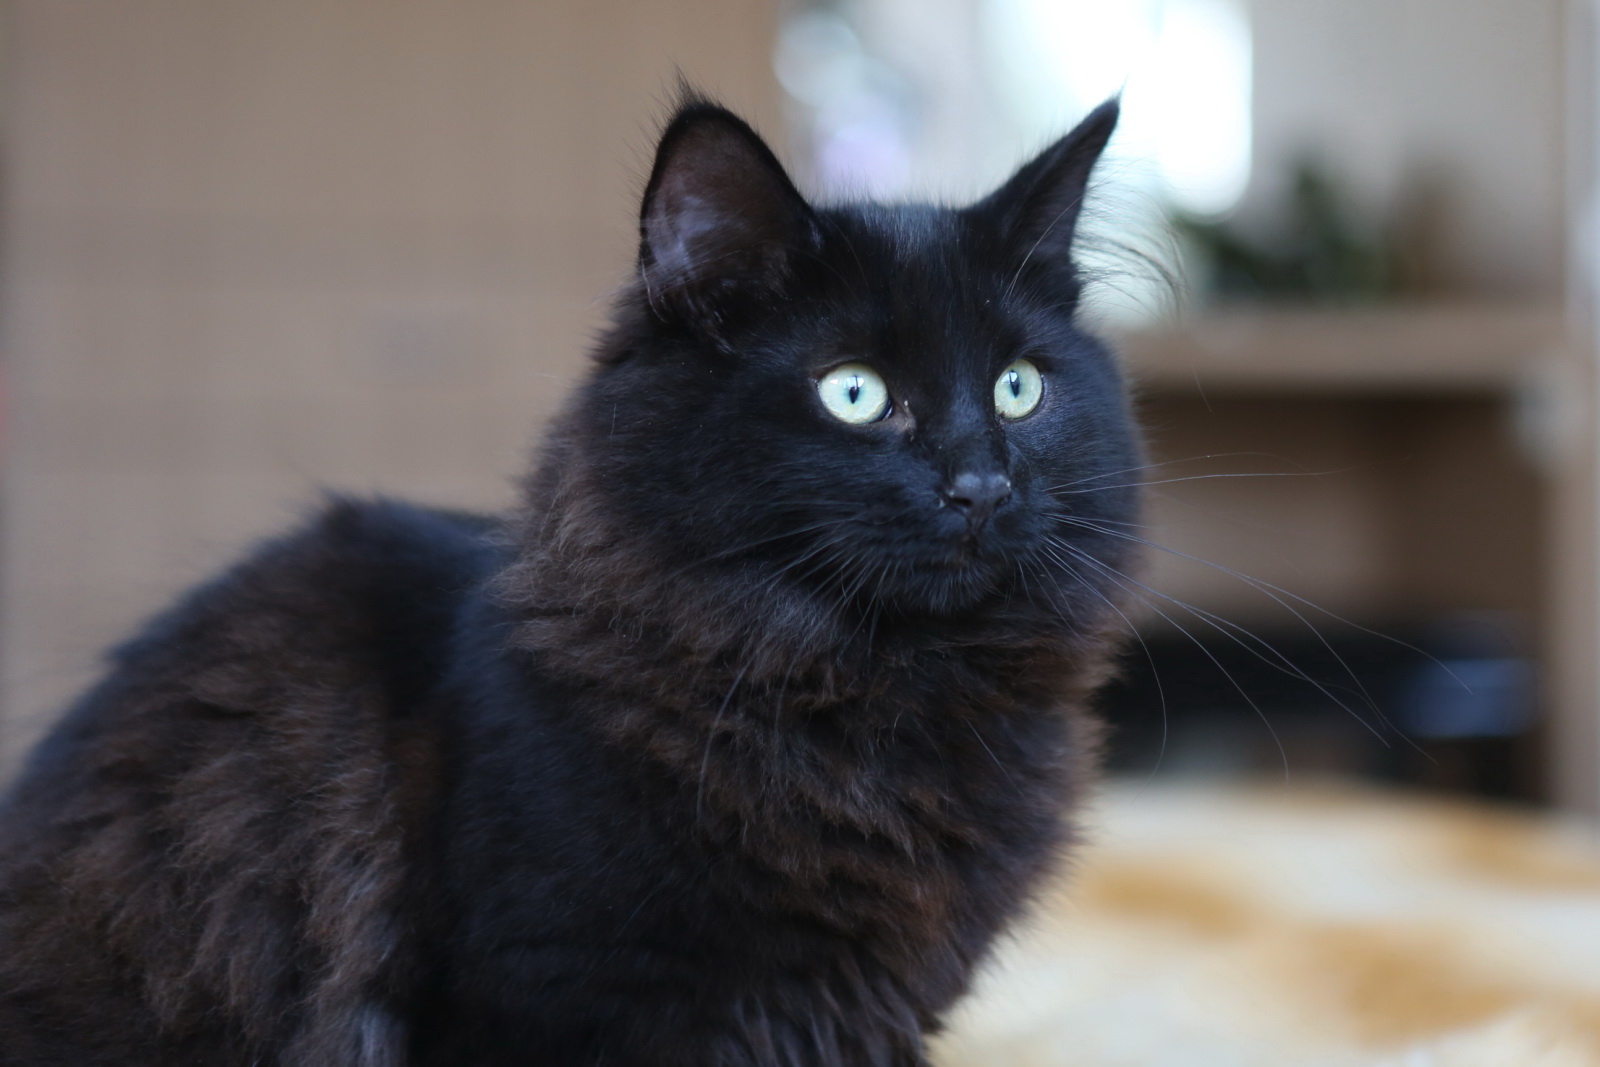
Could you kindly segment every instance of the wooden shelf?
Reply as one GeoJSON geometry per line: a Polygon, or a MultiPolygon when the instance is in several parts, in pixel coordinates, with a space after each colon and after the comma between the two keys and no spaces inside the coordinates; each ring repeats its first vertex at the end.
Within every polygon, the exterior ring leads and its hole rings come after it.
{"type": "Polygon", "coordinates": [[[1135,382],[1146,392],[1324,392],[1384,394],[1512,392],[1564,350],[1567,324],[1559,310],[1548,306],[1473,302],[1352,309],[1263,309],[1206,313],[1167,327],[1125,332],[1112,338],[1135,382]]]}

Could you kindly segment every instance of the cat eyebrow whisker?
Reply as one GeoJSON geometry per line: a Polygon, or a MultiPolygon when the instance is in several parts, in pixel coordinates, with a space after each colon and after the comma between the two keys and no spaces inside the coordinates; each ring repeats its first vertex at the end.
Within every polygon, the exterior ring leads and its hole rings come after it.
{"type": "MultiPolygon", "coordinates": [[[[826,267],[839,281],[846,289],[850,288],[850,284],[840,271],[825,259],[819,252],[808,249],[798,249],[808,258],[826,267]]],[[[855,250],[846,237],[844,241],[859,265],[859,258],[855,256],[855,250]]],[[[862,277],[864,284],[869,281],[863,268],[862,277]]]]}
{"type": "Polygon", "coordinates": [[[1031,245],[1019,264],[1006,289],[1003,298],[1009,300],[1015,288],[1036,251],[1066,215],[1080,208],[1085,194],[1081,192],[1059,211],[1031,245]]]}
{"type": "Polygon", "coordinates": [[[870,286],[871,279],[846,229],[836,220],[827,216],[822,216],[844,243],[857,267],[863,286],[870,286]]]}

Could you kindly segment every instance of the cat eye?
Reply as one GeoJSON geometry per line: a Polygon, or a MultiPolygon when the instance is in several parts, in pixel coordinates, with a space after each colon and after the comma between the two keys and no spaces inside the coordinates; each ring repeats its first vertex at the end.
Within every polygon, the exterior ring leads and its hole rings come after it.
{"type": "Polygon", "coordinates": [[[1035,365],[1027,360],[1019,359],[1008,365],[995,382],[994,395],[996,410],[1002,417],[1013,420],[1025,417],[1037,407],[1042,397],[1043,387],[1042,375],[1035,365]]]}
{"type": "Polygon", "coordinates": [[[886,383],[876,371],[862,363],[847,363],[834,368],[818,380],[817,386],[820,399],[829,412],[842,421],[853,424],[867,424],[882,418],[889,410],[890,398],[886,383]]]}

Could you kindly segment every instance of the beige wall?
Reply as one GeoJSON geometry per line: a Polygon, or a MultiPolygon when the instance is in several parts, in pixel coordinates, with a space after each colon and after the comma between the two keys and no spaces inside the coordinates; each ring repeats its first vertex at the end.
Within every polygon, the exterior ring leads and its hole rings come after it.
{"type": "Polygon", "coordinates": [[[96,653],[164,599],[312,505],[319,487],[400,493],[443,504],[501,506],[540,421],[563,394],[604,311],[604,296],[630,266],[634,200],[676,67],[772,129],[778,109],[769,71],[773,10],[756,0],[16,0],[11,3],[3,261],[9,414],[0,592],[0,773],[89,675],[96,653]]]}
{"type": "Polygon", "coordinates": [[[1249,0],[1255,56],[1254,170],[1245,212],[1280,201],[1295,160],[1311,152],[1344,179],[1367,207],[1384,206],[1428,190],[1434,197],[1434,283],[1458,291],[1553,298],[1562,291],[1568,222],[1563,209],[1566,7],[1589,0],[1249,0]]]}

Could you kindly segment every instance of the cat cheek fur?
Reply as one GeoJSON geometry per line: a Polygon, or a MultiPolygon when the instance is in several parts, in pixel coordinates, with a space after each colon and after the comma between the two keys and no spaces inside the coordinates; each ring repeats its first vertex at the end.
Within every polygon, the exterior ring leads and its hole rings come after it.
{"type": "Polygon", "coordinates": [[[1115,362],[1074,320],[1079,282],[1069,254],[1086,182],[1117,118],[1110,103],[971,208],[807,203],[757,134],[726,110],[688,96],[665,130],[642,202],[638,282],[622,294],[590,375],[551,428],[517,514],[484,518],[378,502],[341,501],[179,603],[113,657],[109,674],[43,745],[0,814],[0,1060],[16,1064],[437,1065],[540,1063],[621,1067],[919,1067],[928,1034],[1073,837],[1068,814],[1091,774],[1097,731],[1088,701],[1112,668],[1130,543],[1103,532],[1137,517],[1127,472],[1141,461],[1115,362]],[[847,360],[871,364],[898,405],[882,424],[844,425],[817,401],[816,375],[847,360]],[[1013,424],[994,412],[994,379],[1018,355],[1040,365],[1049,391],[1037,412],[1013,424]],[[979,522],[956,499],[974,480],[1003,478],[979,522]]]}

